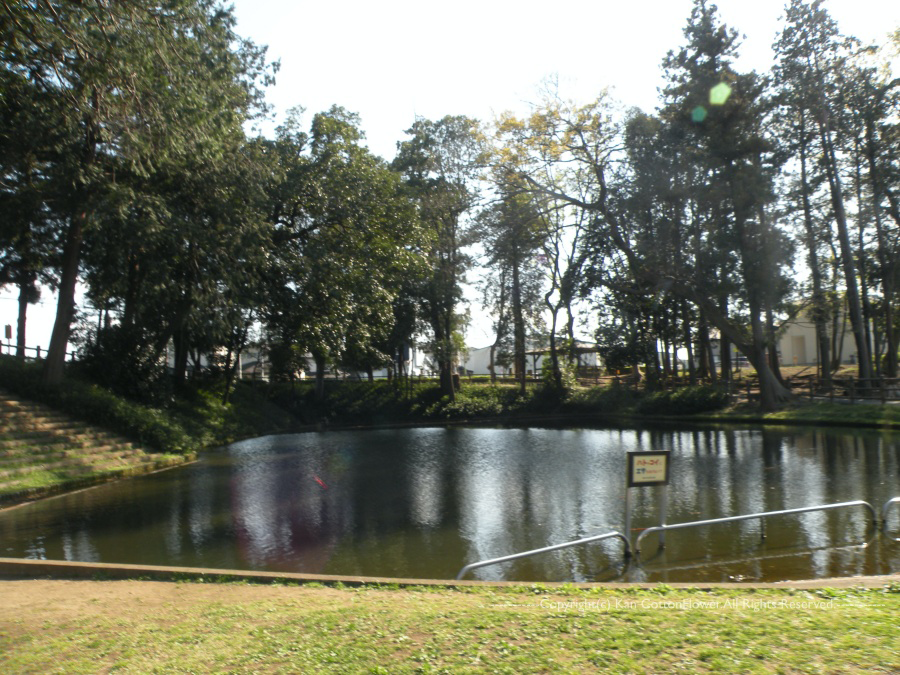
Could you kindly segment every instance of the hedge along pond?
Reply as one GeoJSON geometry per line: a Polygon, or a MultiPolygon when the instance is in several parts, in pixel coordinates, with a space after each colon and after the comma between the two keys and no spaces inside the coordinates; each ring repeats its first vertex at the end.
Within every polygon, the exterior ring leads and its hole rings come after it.
{"type": "MultiPolygon", "coordinates": [[[[0,512],[0,555],[5,557],[452,580],[465,564],[624,528],[626,451],[671,450],[671,480],[667,495],[668,524],[862,499],[879,507],[900,492],[900,435],[815,428],[744,428],[650,427],[646,428],[430,428],[309,433],[252,439],[209,453],[194,465],[126,480],[0,512]]],[[[668,532],[665,549],[658,549],[654,534],[645,539],[640,560],[625,561],[622,543],[614,539],[475,570],[468,578],[488,580],[693,582],[741,580],[766,581],[896,573],[900,570],[900,542],[873,529],[866,509],[851,508],[768,519],[763,541],[758,520],[668,532]]],[[[634,493],[632,536],[658,523],[658,488],[643,488],[634,493]]],[[[900,536],[899,507],[889,515],[887,529],[900,536]]]]}

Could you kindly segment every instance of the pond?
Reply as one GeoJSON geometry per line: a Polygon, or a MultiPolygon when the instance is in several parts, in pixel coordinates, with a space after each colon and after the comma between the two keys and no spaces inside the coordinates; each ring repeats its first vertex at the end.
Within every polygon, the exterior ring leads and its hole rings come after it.
{"type": "MultiPolygon", "coordinates": [[[[624,528],[626,450],[671,450],[671,482],[667,493],[668,524],[863,499],[877,508],[900,493],[900,435],[809,429],[667,427],[635,429],[473,428],[431,428],[329,432],[267,437],[233,444],[186,467],[114,483],[0,512],[0,556],[9,557],[354,575],[452,579],[465,564],[624,528]]],[[[645,539],[641,559],[625,562],[622,543],[614,539],[475,570],[467,578],[531,581],[647,581],[652,582],[763,581],[897,573],[900,563],[900,507],[891,511],[887,534],[876,532],[865,509],[854,508],[770,518],[762,540],[759,520],[667,532],[664,550],[652,534],[645,539]]],[[[632,539],[643,529],[658,524],[658,488],[643,488],[635,492],[632,539]]]]}

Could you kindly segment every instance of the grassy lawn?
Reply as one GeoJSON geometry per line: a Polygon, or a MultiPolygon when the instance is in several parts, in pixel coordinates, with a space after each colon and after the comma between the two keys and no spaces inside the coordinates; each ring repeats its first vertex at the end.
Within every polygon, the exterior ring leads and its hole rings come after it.
{"type": "Polygon", "coordinates": [[[362,673],[443,672],[575,672],[652,673],[665,672],[816,673],[899,672],[900,656],[896,648],[900,588],[802,591],[684,591],[661,586],[654,590],[548,589],[539,586],[476,590],[344,588],[153,582],[6,582],[0,582],[0,671],[8,673],[86,673],[109,672],[152,673],[253,673],[339,672],[362,673]]]}

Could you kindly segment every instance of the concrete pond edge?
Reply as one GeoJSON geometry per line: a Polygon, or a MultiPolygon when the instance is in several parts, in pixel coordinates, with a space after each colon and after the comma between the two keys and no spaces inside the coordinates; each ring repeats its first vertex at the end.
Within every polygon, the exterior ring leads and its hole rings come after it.
{"type": "MultiPolygon", "coordinates": [[[[548,589],[654,589],[660,587],[659,583],[589,582],[582,583],[560,582],[492,581],[423,579],[317,574],[145,565],[0,558],[0,582],[14,580],[135,580],[276,583],[338,585],[352,587],[367,586],[459,588],[522,587],[537,586],[548,589]]],[[[663,585],[669,588],[699,591],[721,589],[731,590],[849,588],[880,588],[900,582],[900,574],[759,583],[749,582],[726,582],[668,583],[663,585]]]]}

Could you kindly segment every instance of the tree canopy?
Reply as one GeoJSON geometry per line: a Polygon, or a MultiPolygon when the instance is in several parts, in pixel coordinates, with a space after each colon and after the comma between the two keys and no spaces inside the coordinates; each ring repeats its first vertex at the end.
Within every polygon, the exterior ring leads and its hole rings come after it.
{"type": "Polygon", "coordinates": [[[19,290],[19,355],[24,356],[26,311],[44,286],[58,292],[57,317],[43,372],[46,384],[59,384],[74,325],[83,361],[98,378],[135,396],[154,397],[184,383],[192,362],[207,356],[231,386],[239,356],[253,340],[267,353],[276,377],[292,379],[312,366],[321,396],[325,371],[402,373],[408,347],[417,341],[431,351],[443,393],[452,398],[467,310],[462,289],[478,264],[484,301],[495,321],[491,365],[509,360],[524,388],[525,350],[549,342],[551,383],[563,390],[560,357],[575,355],[579,306],[591,306],[596,339],[608,362],[656,386],[683,369],[690,381],[729,381],[733,345],[759,373],[762,405],[771,409],[790,396],[779,369],[779,323],[806,310],[815,326],[819,375],[827,380],[840,361],[835,325],[844,314],[849,317],[860,378],[898,375],[897,297],[900,232],[900,85],[884,55],[900,46],[900,31],[889,45],[866,45],[842,33],[821,0],[790,0],[773,49],[776,64],[768,74],[739,69],[740,36],[706,0],[695,0],[680,43],[659,64],[666,79],[656,111],[626,108],[602,90],[593,101],[566,101],[550,83],[526,115],[502,114],[491,126],[462,115],[414,120],[390,163],[369,152],[359,115],[337,105],[311,115],[296,107],[269,136],[251,134],[249,122],[268,113],[264,97],[278,70],[261,47],[236,34],[233,11],[217,0],[41,0],[0,4],[0,282],[19,290]],[[75,290],[82,285],[92,313],[76,312],[75,290]]]}

